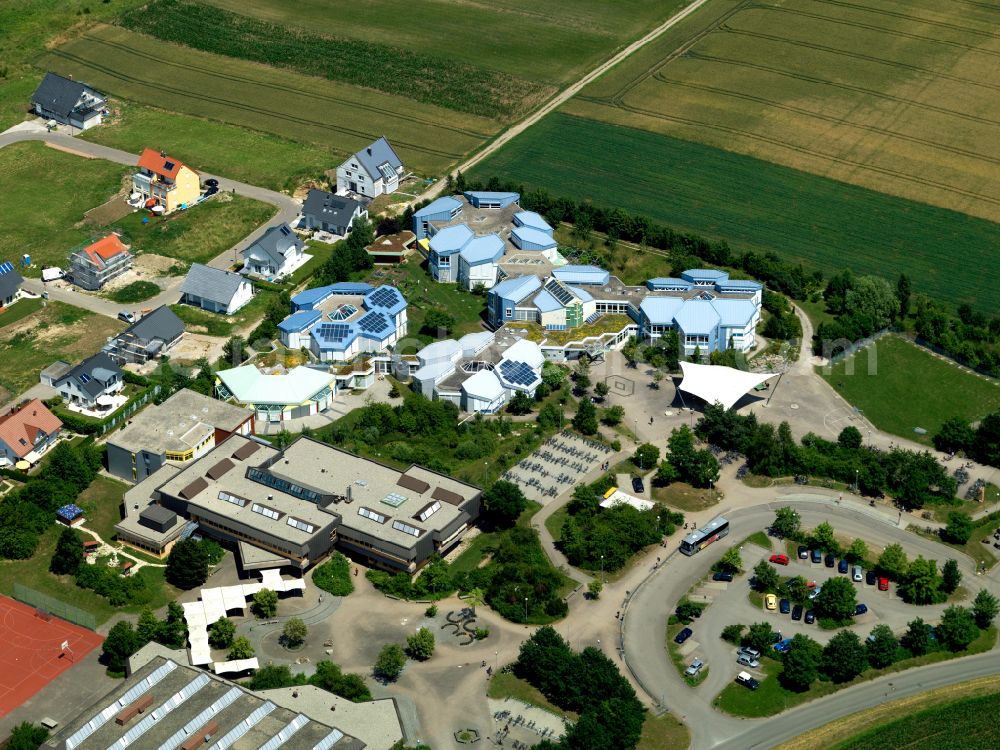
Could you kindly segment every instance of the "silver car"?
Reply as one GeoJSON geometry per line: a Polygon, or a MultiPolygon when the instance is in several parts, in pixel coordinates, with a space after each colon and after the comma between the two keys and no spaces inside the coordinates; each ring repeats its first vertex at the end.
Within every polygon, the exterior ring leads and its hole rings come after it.
{"type": "Polygon", "coordinates": [[[703,660],[699,659],[695,659],[687,668],[685,671],[685,675],[689,677],[693,677],[697,675],[701,670],[704,666],[703,660]]]}
{"type": "Polygon", "coordinates": [[[757,669],[760,665],[759,660],[752,657],[746,654],[739,655],[737,660],[739,664],[748,667],[757,669]]]}

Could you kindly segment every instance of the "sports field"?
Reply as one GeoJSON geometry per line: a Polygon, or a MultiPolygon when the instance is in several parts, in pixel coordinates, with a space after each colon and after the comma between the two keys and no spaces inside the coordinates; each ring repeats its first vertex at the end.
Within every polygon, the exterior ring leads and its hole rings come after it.
{"type": "Polygon", "coordinates": [[[897,435],[929,444],[931,438],[945,420],[958,416],[973,422],[1000,408],[1000,384],[961,369],[949,360],[942,359],[900,337],[887,335],[876,342],[872,360],[867,349],[835,365],[830,372],[820,367],[820,373],[850,404],[863,410],[865,416],[878,428],[897,435]],[[922,436],[913,432],[915,427],[926,428],[927,434],[922,436]]]}
{"type": "Polygon", "coordinates": [[[633,211],[679,228],[726,240],[739,250],[773,251],[785,258],[802,260],[808,268],[835,274],[847,266],[857,273],[875,273],[892,280],[905,270],[918,290],[956,304],[965,301],[985,311],[1000,307],[1000,290],[982,270],[995,265],[996,249],[1000,244],[1000,224],[829,179],[696,142],[556,113],[530,128],[471,170],[474,177],[505,176],[532,186],[544,186],[553,194],[633,211]]]}
{"type": "Polygon", "coordinates": [[[40,617],[34,608],[0,595],[0,640],[3,644],[0,654],[0,717],[4,716],[28,700],[46,685],[102,644],[103,638],[98,634],[51,616],[40,617]],[[64,651],[62,647],[65,642],[69,648],[64,651]]]}

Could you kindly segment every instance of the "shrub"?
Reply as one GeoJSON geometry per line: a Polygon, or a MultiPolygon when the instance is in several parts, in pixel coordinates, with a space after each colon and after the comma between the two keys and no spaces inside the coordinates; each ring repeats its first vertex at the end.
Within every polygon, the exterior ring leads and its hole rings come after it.
{"type": "Polygon", "coordinates": [[[433,634],[427,627],[421,627],[419,630],[407,637],[407,652],[411,657],[420,661],[424,661],[430,658],[433,654],[435,647],[435,639],[433,634]]]}
{"type": "Polygon", "coordinates": [[[374,672],[377,677],[388,682],[396,679],[402,671],[405,665],[406,656],[402,648],[397,644],[386,644],[381,649],[374,666],[374,672]]]}
{"type": "Polygon", "coordinates": [[[351,579],[350,562],[345,556],[338,552],[334,552],[328,561],[317,567],[312,574],[314,584],[319,588],[335,596],[346,596],[352,593],[354,589],[353,583],[351,579]]]}
{"type": "Polygon", "coordinates": [[[721,634],[721,638],[726,641],[737,645],[741,641],[743,632],[746,628],[746,626],[742,624],[731,624],[724,627],[721,634]]]}

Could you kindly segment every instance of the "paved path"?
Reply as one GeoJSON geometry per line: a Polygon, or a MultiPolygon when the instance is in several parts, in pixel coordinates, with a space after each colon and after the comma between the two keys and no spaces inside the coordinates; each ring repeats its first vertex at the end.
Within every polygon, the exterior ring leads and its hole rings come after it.
{"type": "MultiPolygon", "coordinates": [[[[686,18],[709,0],[695,0],[663,23],[639,39],[630,44],[577,81],[556,94],[539,108],[522,120],[501,133],[481,150],[448,173],[465,172],[569,100],[585,87],[633,54],[656,39],[672,27],[686,18]]],[[[412,201],[410,205],[436,197],[445,189],[447,182],[446,176],[433,184],[423,193],[412,201]]]]}
{"type": "MultiPolygon", "coordinates": [[[[200,173],[203,180],[213,177],[218,180],[220,191],[229,191],[276,206],[278,212],[233,247],[221,253],[207,264],[215,268],[228,269],[235,263],[240,252],[263,234],[269,226],[282,222],[293,222],[300,210],[300,204],[289,196],[270,190],[206,173],[200,173]]],[[[165,281],[163,291],[153,298],[131,307],[56,284],[45,284],[38,279],[25,279],[25,288],[37,294],[48,291],[50,298],[113,318],[125,307],[155,308],[163,304],[175,304],[179,298],[179,288],[184,278],[172,277],[165,281]]],[[[97,158],[131,166],[137,164],[138,156],[129,152],[82,140],[60,133],[49,133],[44,130],[20,126],[0,134],[0,148],[15,143],[31,141],[43,142],[60,150],[88,158],[97,158]]]]}

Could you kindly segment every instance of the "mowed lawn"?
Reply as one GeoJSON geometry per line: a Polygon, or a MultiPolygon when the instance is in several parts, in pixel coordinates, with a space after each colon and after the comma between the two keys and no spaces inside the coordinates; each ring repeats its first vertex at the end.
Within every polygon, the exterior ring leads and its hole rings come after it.
{"type": "Polygon", "coordinates": [[[715,0],[586,89],[568,108],[571,113],[693,140],[885,192],[1000,222],[1000,117],[995,32],[1000,16],[997,5],[974,2],[941,3],[936,0],[869,0],[863,3],[801,0],[763,4],[715,0]]]}
{"type": "Polygon", "coordinates": [[[185,211],[177,212],[164,217],[149,217],[146,212],[135,212],[114,223],[132,243],[134,252],[160,255],[186,262],[206,263],[241,240],[275,214],[276,210],[272,205],[237,195],[219,194],[185,211]],[[148,217],[148,223],[142,223],[148,217]]]}
{"type": "Polygon", "coordinates": [[[40,143],[15,143],[0,149],[0,260],[20,261],[22,254],[30,254],[35,267],[22,270],[24,275],[38,277],[43,264],[65,267],[70,249],[93,234],[94,228],[82,224],[85,212],[105,202],[119,190],[124,176],[130,171],[127,167],[107,161],[83,158],[50,148],[40,143]]]}
{"type": "MultiPolygon", "coordinates": [[[[316,143],[341,155],[327,167],[334,167],[340,159],[383,134],[388,137],[407,166],[417,171],[433,174],[477,147],[500,127],[493,120],[443,109],[404,98],[250,62],[194,50],[115,27],[99,25],[76,38],[45,53],[37,65],[83,79],[117,97],[194,116],[261,131],[304,143],[316,143]]],[[[250,169],[256,156],[250,151],[229,156],[246,160],[250,169]]],[[[146,133],[157,148],[157,132],[146,133]]]]}
{"type": "MultiPolygon", "coordinates": [[[[100,350],[108,338],[125,327],[125,323],[52,300],[43,308],[0,328],[0,402],[8,401],[39,381],[39,372],[59,358],[74,363],[100,350]]],[[[11,308],[12,313],[26,301],[21,301],[11,308]]],[[[0,326],[4,318],[0,315],[0,326]]]]}
{"type": "Polygon", "coordinates": [[[849,267],[858,274],[873,273],[893,280],[904,270],[918,291],[957,303],[965,301],[989,313],[1000,306],[1000,291],[984,269],[995,267],[1000,237],[1000,224],[836,181],[695,142],[557,113],[532,127],[471,170],[474,176],[510,178],[530,187],[545,187],[554,195],[592,201],[599,206],[624,208],[678,228],[725,240],[738,250],[773,251],[785,259],[802,261],[808,268],[834,273],[849,267]]]}
{"type": "Polygon", "coordinates": [[[943,422],[952,417],[960,417],[974,421],[1000,408],[1000,384],[962,370],[950,361],[942,359],[900,337],[886,336],[876,342],[870,365],[868,349],[840,362],[828,371],[819,367],[820,374],[850,403],[864,411],[865,416],[878,428],[894,434],[927,443],[943,422]],[[917,427],[927,429],[927,434],[922,436],[912,431],[917,427]]]}

